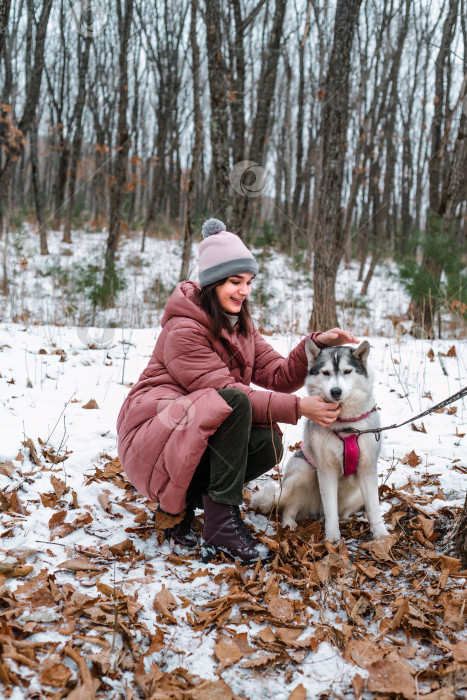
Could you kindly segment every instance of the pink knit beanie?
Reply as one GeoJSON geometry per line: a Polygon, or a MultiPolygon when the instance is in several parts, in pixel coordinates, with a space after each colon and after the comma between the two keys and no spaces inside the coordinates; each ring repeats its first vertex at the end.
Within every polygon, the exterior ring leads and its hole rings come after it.
{"type": "Polygon", "coordinates": [[[200,286],[203,287],[230,276],[240,273],[251,273],[256,275],[258,271],[258,266],[252,254],[237,235],[226,231],[224,223],[217,219],[211,218],[205,222],[202,229],[203,239],[199,248],[199,262],[198,269],[200,286]]]}

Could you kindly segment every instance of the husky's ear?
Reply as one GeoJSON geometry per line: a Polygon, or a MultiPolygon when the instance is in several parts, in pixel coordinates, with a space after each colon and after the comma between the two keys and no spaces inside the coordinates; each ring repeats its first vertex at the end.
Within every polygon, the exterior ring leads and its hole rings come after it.
{"type": "Polygon", "coordinates": [[[321,351],[315,344],[311,339],[307,338],[305,342],[305,350],[306,354],[309,364],[313,363],[320,353],[321,351]]]}
{"type": "Polygon", "coordinates": [[[370,350],[370,346],[369,342],[365,340],[354,350],[352,352],[353,356],[359,360],[365,366],[370,350]]]}

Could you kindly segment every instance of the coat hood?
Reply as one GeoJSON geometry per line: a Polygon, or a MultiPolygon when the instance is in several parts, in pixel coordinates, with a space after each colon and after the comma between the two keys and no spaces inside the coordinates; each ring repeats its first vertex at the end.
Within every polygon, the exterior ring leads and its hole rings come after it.
{"type": "Polygon", "coordinates": [[[197,321],[208,328],[211,326],[206,312],[195,302],[195,297],[200,288],[198,283],[191,281],[184,281],[179,283],[167,302],[165,308],[161,321],[161,326],[164,327],[169,320],[174,317],[187,317],[197,321]]]}

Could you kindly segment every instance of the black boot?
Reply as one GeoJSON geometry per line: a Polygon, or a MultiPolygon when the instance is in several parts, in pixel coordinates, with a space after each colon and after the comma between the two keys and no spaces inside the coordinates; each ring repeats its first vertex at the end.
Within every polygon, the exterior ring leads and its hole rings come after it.
{"type": "Polygon", "coordinates": [[[191,526],[193,521],[195,512],[194,507],[191,501],[187,499],[186,511],[182,520],[173,527],[166,530],[166,536],[174,543],[174,552],[181,554],[185,554],[187,550],[193,550],[198,544],[198,540],[196,535],[191,526]]]}
{"type": "Polygon", "coordinates": [[[272,558],[273,552],[263,545],[256,542],[241,517],[239,506],[218,503],[212,500],[207,494],[203,494],[204,516],[203,541],[201,547],[202,559],[204,563],[208,563],[221,551],[231,558],[239,560],[243,564],[255,564],[260,556],[263,563],[272,558]]]}

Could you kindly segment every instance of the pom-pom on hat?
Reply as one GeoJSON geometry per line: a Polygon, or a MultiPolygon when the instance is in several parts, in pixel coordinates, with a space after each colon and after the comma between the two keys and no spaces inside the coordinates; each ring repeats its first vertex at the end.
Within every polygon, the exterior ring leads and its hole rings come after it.
{"type": "Polygon", "coordinates": [[[204,287],[232,275],[243,273],[251,273],[255,275],[258,273],[258,266],[252,254],[237,235],[227,231],[224,223],[217,219],[211,218],[205,222],[202,229],[203,239],[199,248],[199,263],[198,267],[200,286],[204,287]]]}

